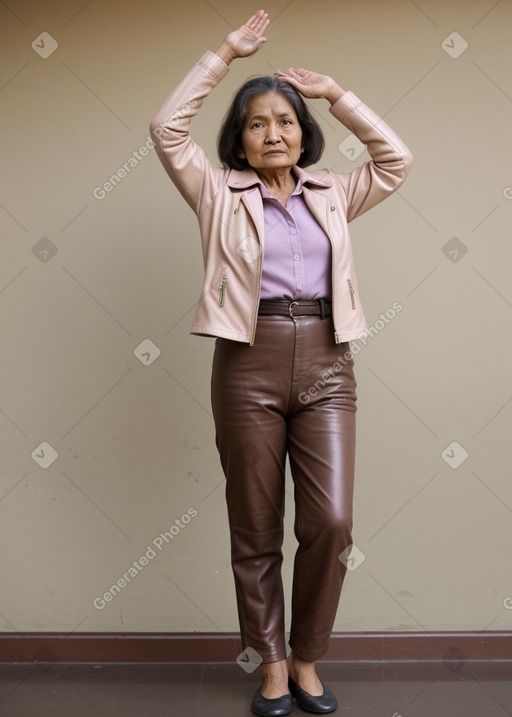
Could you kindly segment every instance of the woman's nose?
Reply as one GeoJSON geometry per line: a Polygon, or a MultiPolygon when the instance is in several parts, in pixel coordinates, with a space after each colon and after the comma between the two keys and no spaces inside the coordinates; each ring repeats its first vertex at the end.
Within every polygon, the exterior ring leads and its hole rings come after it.
{"type": "Polygon", "coordinates": [[[277,126],[273,125],[269,125],[267,129],[266,137],[265,141],[267,142],[265,143],[274,143],[280,140],[280,137],[279,132],[277,126]]]}

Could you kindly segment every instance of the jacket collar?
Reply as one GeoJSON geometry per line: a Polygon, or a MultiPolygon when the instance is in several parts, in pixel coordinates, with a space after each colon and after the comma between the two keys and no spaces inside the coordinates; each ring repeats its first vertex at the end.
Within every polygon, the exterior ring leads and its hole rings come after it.
{"type": "MultiPolygon", "coordinates": [[[[250,168],[243,170],[237,170],[233,169],[229,171],[227,182],[228,186],[234,189],[245,189],[256,184],[260,181],[258,176],[254,169],[250,168]]],[[[319,188],[324,188],[332,186],[332,180],[328,173],[324,170],[312,174],[295,165],[293,170],[298,179],[302,180],[302,184],[311,184],[319,188]]]]}

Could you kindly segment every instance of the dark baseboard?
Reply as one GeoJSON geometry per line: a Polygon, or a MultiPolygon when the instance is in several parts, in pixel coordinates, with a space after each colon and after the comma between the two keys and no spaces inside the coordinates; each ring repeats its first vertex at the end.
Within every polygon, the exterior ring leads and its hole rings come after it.
{"type": "MultiPolygon", "coordinates": [[[[135,663],[162,663],[185,662],[199,663],[234,662],[242,650],[239,633],[76,633],[70,634],[45,632],[0,633],[0,663],[112,663],[116,662],[135,663]]],[[[460,663],[470,660],[512,660],[512,631],[485,631],[481,632],[381,632],[377,633],[365,632],[333,633],[328,652],[321,660],[334,661],[417,661],[424,660],[460,663]]]]}

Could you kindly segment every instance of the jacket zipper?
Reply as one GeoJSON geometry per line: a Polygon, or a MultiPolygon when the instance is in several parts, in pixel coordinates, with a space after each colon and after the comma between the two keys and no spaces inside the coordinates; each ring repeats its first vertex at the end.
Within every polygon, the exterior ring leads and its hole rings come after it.
{"type": "Polygon", "coordinates": [[[351,299],[352,309],[355,310],[356,308],[355,302],[355,298],[354,293],[355,295],[354,289],[352,283],[350,279],[347,279],[347,281],[350,293],[351,299]]]}
{"type": "Polygon", "coordinates": [[[224,306],[225,290],[226,285],[228,280],[228,276],[223,276],[220,287],[219,292],[219,305],[220,307],[224,306]]]}
{"type": "Polygon", "coordinates": [[[260,252],[258,259],[259,264],[258,267],[258,283],[256,295],[256,303],[255,310],[253,315],[252,328],[249,345],[253,347],[255,340],[256,326],[257,322],[259,302],[260,298],[261,285],[262,267],[262,252],[260,252]]]}
{"type": "MultiPolygon", "coordinates": [[[[331,229],[329,216],[329,212],[327,212],[326,221],[326,232],[330,242],[332,255],[331,256],[331,282],[333,293],[336,285],[336,273],[335,269],[336,265],[336,253],[335,242],[331,235],[331,229]]],[[[328,198],[329,208],[331,212],[335,211],[335,206],[332,199],[328,198]]],[[[335,306],[335,302],[333,299],[332,305],[333,321],[335,321],[336,313],[335,306]]],[[[335,329],[334,334],[335,342],[336,344],[341,343],[338,333],[337,333],[335,329]]]]}

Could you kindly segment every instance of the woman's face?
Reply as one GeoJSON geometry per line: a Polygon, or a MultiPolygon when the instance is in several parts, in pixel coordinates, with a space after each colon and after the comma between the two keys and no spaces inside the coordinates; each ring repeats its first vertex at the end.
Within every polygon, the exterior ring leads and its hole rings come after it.
{"type": "Polygon", "coordinates": [[[239,153],[240,157],[246,158],[250,166],[257,170],[271,171],[276,169],[291,168],[297,163],[302,151],[302,130],[296,114],[291,104],[282,94],[272,91],[251,97],[248,103],[245,123],[242,132],[242,149],[239,153]]]}

